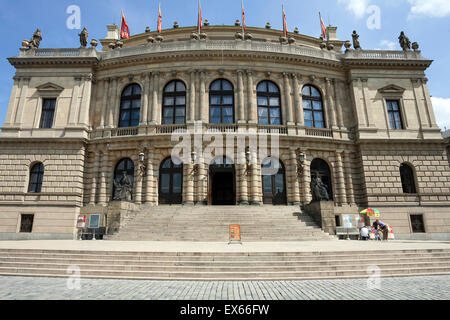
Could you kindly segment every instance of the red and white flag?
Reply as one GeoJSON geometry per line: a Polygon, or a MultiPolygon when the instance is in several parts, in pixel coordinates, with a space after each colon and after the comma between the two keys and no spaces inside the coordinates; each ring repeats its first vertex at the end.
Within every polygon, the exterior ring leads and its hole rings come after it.
{"type": "Polygon", "coordinates": [[[130,33],[129,28],[124,15],[123,10],[122,12],[121,30],[121,34],[120,35],[122,39],[124,38],[129,39],[130,37],[130,33]]]}
{"type": "Polygon", "coordinates": [[[158,22],[157,29],[160,34],[162,30],[162,17],[160,4],[159,3],[159,7],[158,22]]]}
{"type": "Polygon", "coordinates": [[[284,9],[284,5],[282,5],[283,21],[283,32],[285,37],[287,37],[288,33],[287,25],[286,16],[284,9]]]}
{"type": "Polygon", "coordinates": [[[198,2],[198,27],[197,25],[198,29],[198,30],[199,35],[201,30],[202,24],[202,14],[200,0],[198,2]]]}
{"type": "Polygon", "coordinates": [[[326,39],[326,29],[325,25],[321,16],[321,15],[320,11],[319,14],[321,26],[323,39],[326,39]]]}
{"type": "Polygon", "coordinates": [[[242,27],[244,33],[246,30],[246,26],[245,13],[243,0],[242,1],[241,5],[242,9],[242,27]]]}

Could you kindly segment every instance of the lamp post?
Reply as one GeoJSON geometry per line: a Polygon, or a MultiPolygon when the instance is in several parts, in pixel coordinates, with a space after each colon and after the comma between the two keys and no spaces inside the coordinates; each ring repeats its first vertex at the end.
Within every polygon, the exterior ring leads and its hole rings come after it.
{"type": "Polygon", "coordinates": [[[298,148],[296,152],[297,168],[297,174],[299,178],[302,174],[304,170],[304,166],[306,157],[304,153],[299,149],[298,148]]]}
{"type": "Polygon", "coordinates": [[[139,173],[140,177],[142,177],[146,175],[145,155],[143,152],[142,152],[138,154],[139,166],[139,173]]]}

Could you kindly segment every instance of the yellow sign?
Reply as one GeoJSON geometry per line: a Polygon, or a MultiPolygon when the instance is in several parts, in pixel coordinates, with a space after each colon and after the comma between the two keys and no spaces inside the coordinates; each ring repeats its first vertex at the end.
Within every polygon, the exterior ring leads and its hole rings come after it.
{"type": "Polygon", "coordinates": [[[240,225],[230,225],[230,242],[235,241],[241,241],[241,234],[240,229],[241,229],[240,225]]]}

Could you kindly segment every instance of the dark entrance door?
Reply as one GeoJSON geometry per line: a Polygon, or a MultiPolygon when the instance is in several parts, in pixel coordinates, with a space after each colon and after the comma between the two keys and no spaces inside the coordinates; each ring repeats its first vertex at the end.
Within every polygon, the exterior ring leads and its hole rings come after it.
{"type": "Polygon", "coordinates": [[[235,172],[235,168],[231,161],[224,157],[222,164],[218,161],[214,161],[210,166],[210,189],[211,195],[210,200],[212,205],[236,205],[236,195],[235,172]]]}
{"type": "Polygon", "coordinates": [[[285,179],[285,171],[284,166],[280,160],[268,158],[262,165],[263,173],[267,173],[262,175],[263,189],[263,204],[282,205],[287,205],[287,197],[285,179]],[[275,173],[277,171],[270,172],[272,167],[279,170],[275,173]],[[267,172],[264,172],[266,168],[267,172]]]}
{"type": "Polygon", "coordinates": [[[170,204],[168,205],[182,204],[182,192],[183,172],[183,168],[182,164],[177,165],[172,162],[173,161],[169,158],[162,163],[160,170],[159,191],[159,203],[162,204],[170,204]]]}

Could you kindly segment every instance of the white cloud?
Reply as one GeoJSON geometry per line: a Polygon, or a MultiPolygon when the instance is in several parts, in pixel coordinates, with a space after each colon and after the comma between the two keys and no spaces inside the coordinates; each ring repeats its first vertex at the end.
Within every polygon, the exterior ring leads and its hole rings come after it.
{"type": "Polygon", "coordinates": [[[369,4],[370,0],[338,0],[339,5],[340,4],[344,4],[345,5],[347,10],[351,11],[358,18],[362,18],[366,13],[367,8],[369,4]]]}
{"type": "Polygon", "coordinates": [[[444,130],[444,128],[450,129],[450,98],[441,98],[433,97],[431,98],[435,114],[437,123],[439,127],[443,130],[444,130]]]}
{"type": "Polygon", "coordinates": [[[423,16],[434,18],[440,18],[445,17],[450,15],[450,0],[408,0],[412,7],[411,8],[409,18],[423,16]]]}

